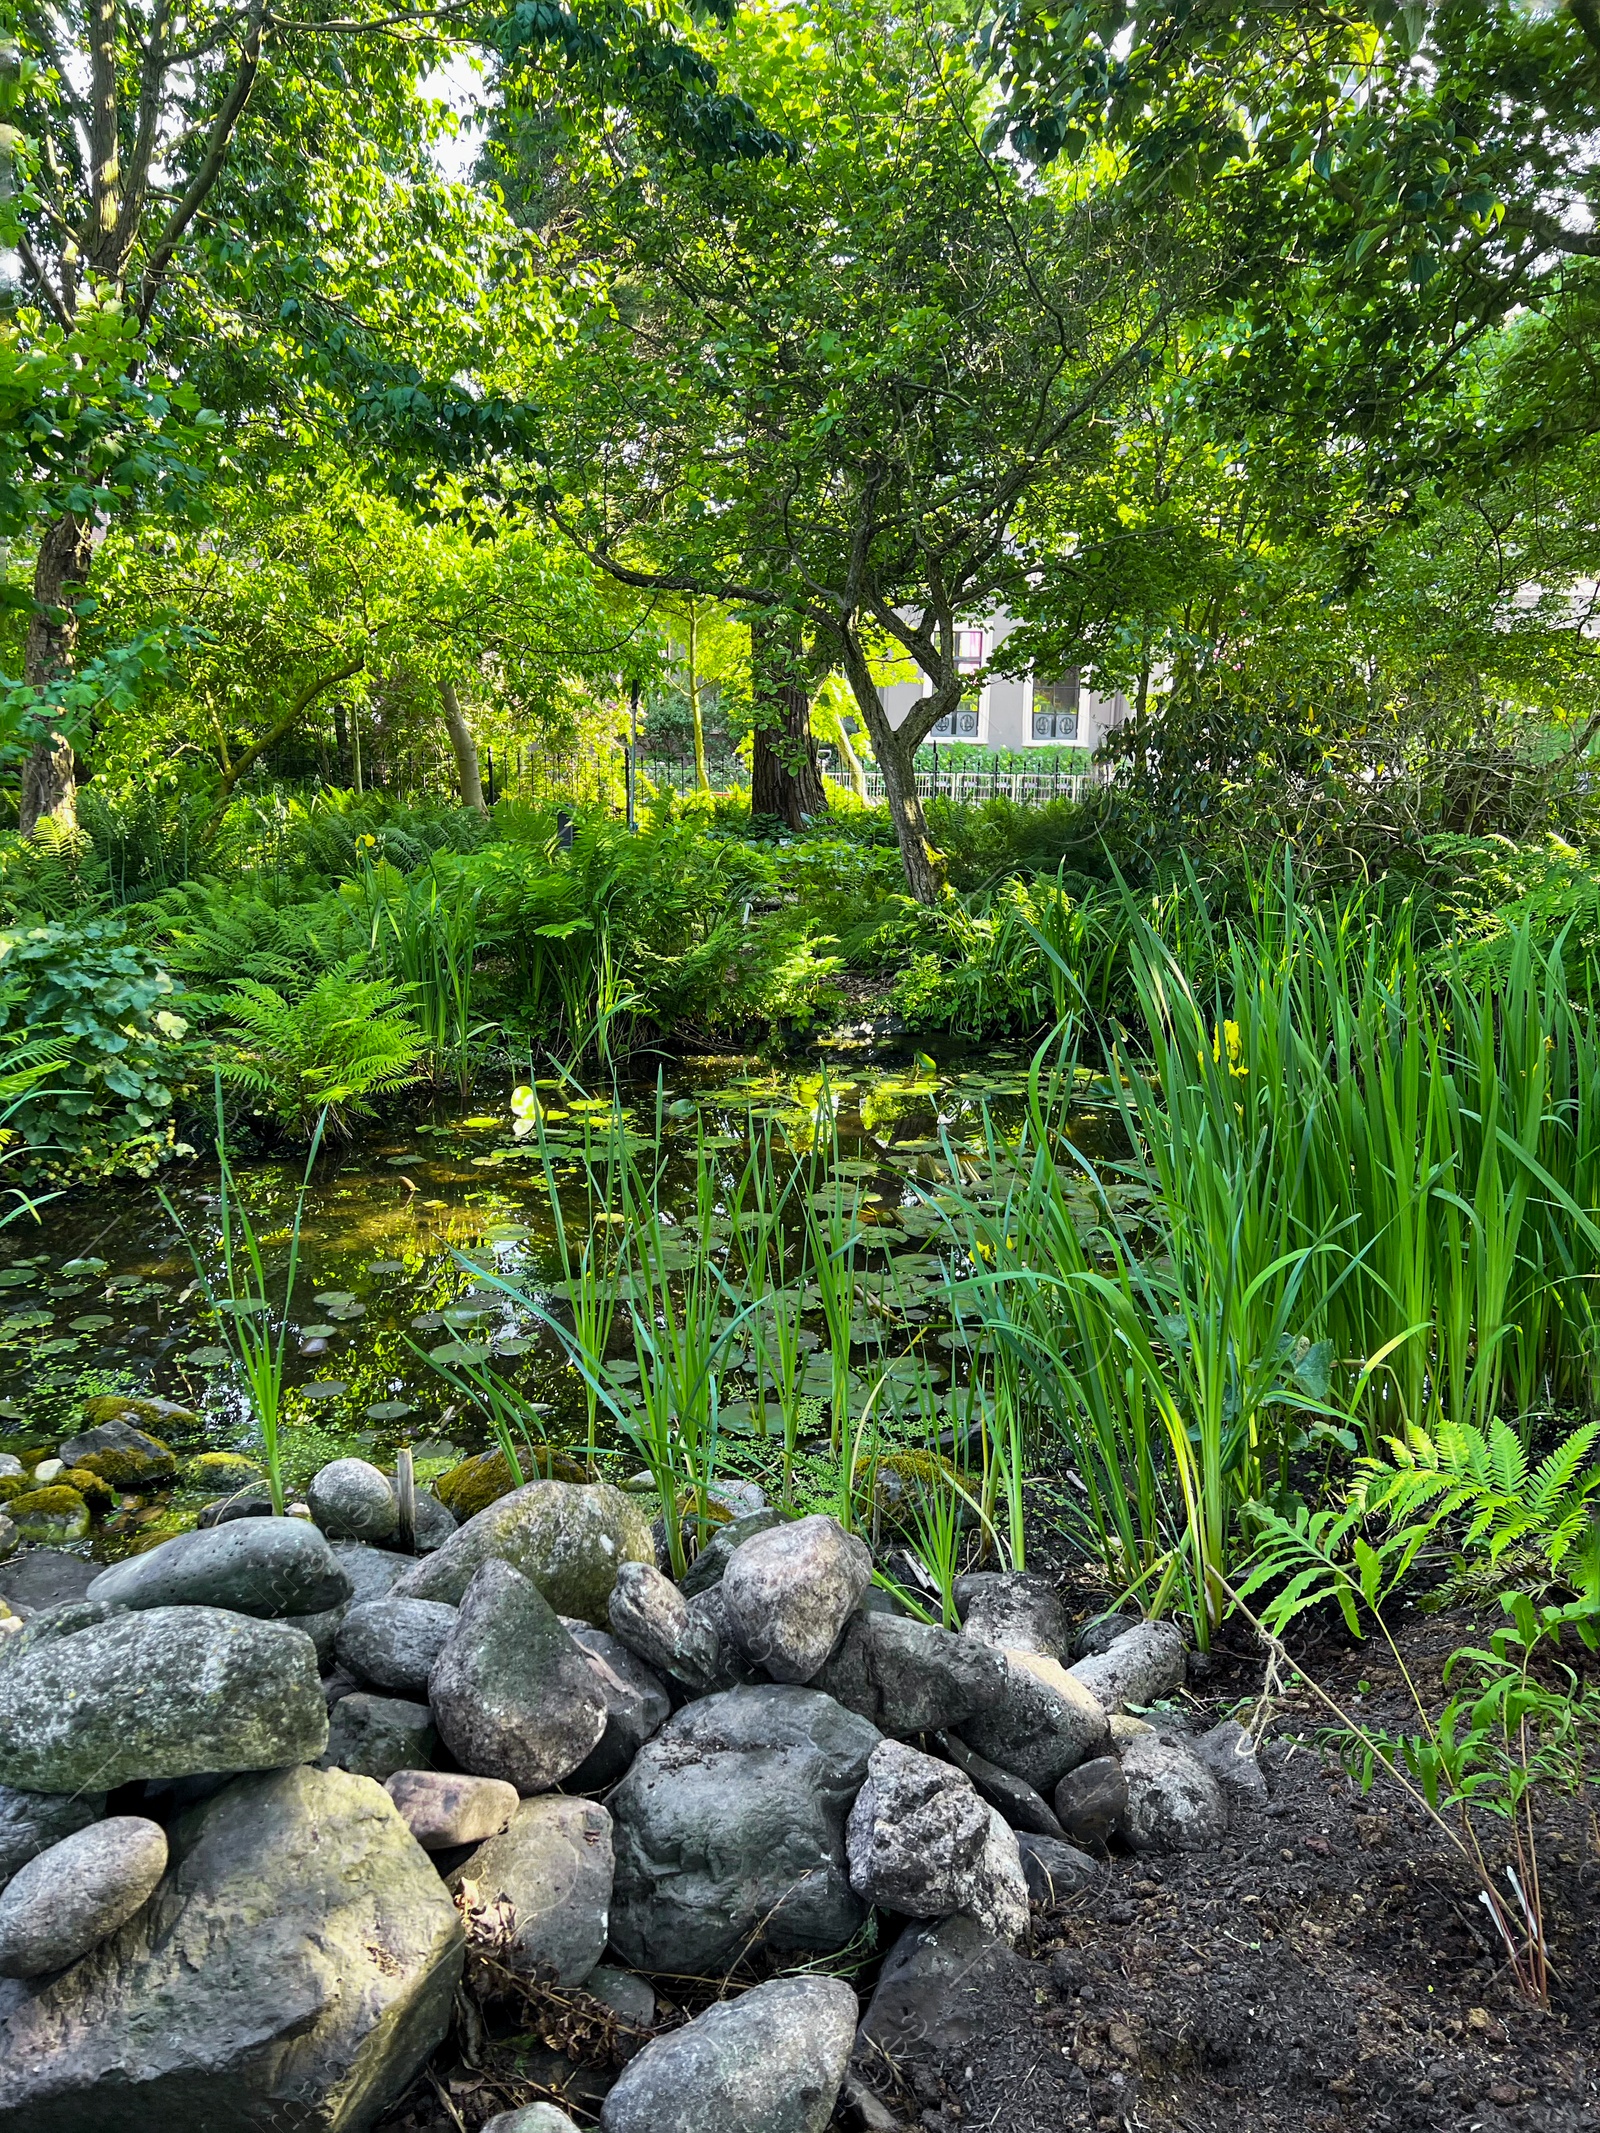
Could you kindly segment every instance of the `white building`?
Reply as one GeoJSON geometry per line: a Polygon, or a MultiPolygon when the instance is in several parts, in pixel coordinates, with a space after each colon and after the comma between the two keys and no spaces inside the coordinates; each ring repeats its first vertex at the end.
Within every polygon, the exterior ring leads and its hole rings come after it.
{"type": "MultiPolygon", "coordinates": [[[[934,742],[953,741],[996,749],[1074,745],[1093,753],[1108,733],[1128,717],[1129,705],[1122,693],[1102,694],[1076,669],[1050,681],[1034,676],[991,679],[936,725],[928,737],[934,742]]],[[[962,671],[976,674],[995,657],[997,648],[1016,625],[1011,616],[997,612],[980,625],[958,631],[958,658],[962,671]]],[[[879,694],[890,722],[897,726],[931,691],[924,677],[881,685],[879,694]]]]}

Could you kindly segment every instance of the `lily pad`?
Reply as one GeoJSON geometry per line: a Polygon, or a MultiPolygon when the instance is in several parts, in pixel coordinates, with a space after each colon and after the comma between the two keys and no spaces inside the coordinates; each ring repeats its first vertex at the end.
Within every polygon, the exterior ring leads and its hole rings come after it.
{"type": "Polygon", "coordinates": [[[227,1348],[215,1345],[208,1345],[189,1351],[182,1357],[184,1361],[194,1367],[203,1368],[221,1367],[231,1361],[231,1353],[227,1348]]]}
{"type": "Polygon", "coordinates": [[[436,1364],[453,1365],[477,1364],[487,1360],[490,1353],[489,1344],[475,1341],[453,1341],[444,1343],[428,1352],[430,1361],[436,1364]]]}
{"type": "Polygon", "coordinates": [[[301,1338],[326,1340],[337,1336],[339,1329],[335,1324],[318,1322],[304,1325],[300,1330],[301,1338]]]}
{"type": "Polygon", "coordinates": [[[102,1313],[87,1313],[68,1322],[72,1330],[85,1333],[98,1331],[114,1324],[114,1320],[110,1315],[102,1313]]]}
{"type": "Polygon", "coordinates": [[[12,1266],[0,1269],[0,1289],[21,1287],[29,1284],[40,1278],[39,1269],[26,1266],[12,1266]]]}
{"type": "Polygon", "coordinates": [[[391,1277],[404,1274],[406,1270],[404,1262],[391,1260],[381,1260],[368,1263],[365,1270],[369,1274],[380,1277],[391,1277]]]}
{"type": "Polygon", "coordinates": [[[363,1410],[365,1418],[373,1421],[386,1422],[399,1420],[416,1411],[413,1404],[402,1399],[372,1403],[363,1410]]]}
{"type": "Polygon", "coordinates": [[[342,1398],[349,1393],[348,1382],[336,1380],[313,1381],[299,1387],[301,1398],[317,1401],[327,1401],[342,1398]]]}

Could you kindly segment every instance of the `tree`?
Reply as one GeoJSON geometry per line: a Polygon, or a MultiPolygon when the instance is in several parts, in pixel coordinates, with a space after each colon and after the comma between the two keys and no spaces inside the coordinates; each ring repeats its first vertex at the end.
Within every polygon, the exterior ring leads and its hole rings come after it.
{"type": "Polygon", "coordinates": [[[102,736],[141,782],[152,776],[151,750],[167,772],[204,791],[213,824],[258,767],[323,749],[330,721],[370,760],[380,735],[391,758],[453,761],[465,804],[483,806],[473,717],[522,736],[566,737],[583,702],[613,689],[618,669],[648,679],[661,669],[662,644],[637,607],[541,528],[491,522],[469,508],[420,520],[399,501],[366,488],[360,464],[335,451],[286,456],[265,448],[218,487],[216,517],[204,534],[143,523],[137,539],[116,531],[105,543],[102,606],[90,638],[150,635],[174,612],[187,617],[188,639],[135,711],[102,721],[102,736]]]}
{"type": "MultiPolygon", "coordinates": [[[[716,596],[775,617],[790,646],[844,672],[883,774],[909,887],[928,902],[942,882],[915,785],[915,748],[973,683],[959,663],[958,628],[1018,593],[1022,579],[1013,536],[1025,498],[1097,464],[1112,444],[1109,422],[1165,319],[1214,291],[1225,270],[1190,210],[1141,221],[1099,193],[1092,172],[1041,176],[980,145],[986,90],[952,48],[947,24],[932,5],[893,16],[842,0],[808,39],[766,16],[733,24],[723,73],[805,149],[792,163],[710,169],[663,154],[629,168],[607,202],[611,282],[559,354],[545,504],[581,550],[628,585],[716,596]],[[926,681],[925,699],[897,729],[883,711],[872,663],[883,645],[909,656],[926,681]]],[[[813,776],[796,697],[784,719],[798,772],[813,776]]]]}

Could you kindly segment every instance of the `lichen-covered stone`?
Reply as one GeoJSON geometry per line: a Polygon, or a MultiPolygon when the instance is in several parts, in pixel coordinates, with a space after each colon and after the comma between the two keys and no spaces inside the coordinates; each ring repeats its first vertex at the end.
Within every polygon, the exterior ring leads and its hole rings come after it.
{"type": "Polygon", "coordinates": [[[172,1867],[154,1896],[122,1929],[74,1966],[13,2003],[0,2027],[0,2130],[33,2133],[254,2133],[281,2126],[305,2133],[363,2133],[403,2091],[447,2030],[465,1944],[459,1918],[441,1881],[379,1785],[345,1773],[296,1768],[236,1781],[181,1818],[170,1832],[172,1867]]]}
{"type": "Polygon", "coordinates": [[[536,1481],[519,1488],[467,1521],[432,1554],[409,1569],[395,1587],[396,1595],[458,1603],[481,1564],[501,1560],[533,1584],[556,1612],[606,1627],[608,1601],[620,1565],[626,1561],[655,1562],[654,1547],[644,1513],[636,1500],[610,1485],[536,1481]]]}
{"type": "Polygon", "coordinates": [[[75,1488],[52,1483],[12,1497],[6,1511],[23,1539],[48,1544],[72,1543],[85,1537],[90,1530],[91,1520],[89,1506],[75,1488]]]}
{"type": "Polygon", "coordinates": [[[969,1719],[961,1729],[964,1740],[985,1758],[1020,1777],[1041,1794],[1047,1794],[1068,1770],[1106,1749],[1108,1738],[1107,1716],[1088,1690],[1054,1660],[1028,1651],[1009,1650],[1003,1654],[1007,1664],[1007,1693],[999,1702],[969,1719]]]}
{"type": "MultiPolygon", "coordinates": [[[[143,1426],[136,1411],[155,1403],[132,1403],[95,1422],[92,1411],[112,1403],[92,1401],[85,1413],[93,1426],[66,1441],[60,1448],[64,1463],[94,1471],[119,1490],[137,1489],[170,1480],[176,1474],[176,1459],[170,1445],[143,1426]]],[[[198,1418],[178,1409],[177,1416],[198,1426],[198,1418]]]]}
{"type": "Polygon", "coordinates": [[[1134,1851],[1200,1850],[1221,1838],[1227,1828],[1227,1806],[1222,1790],[1212,1773],[1177,1735],[1145,1729],[1122,1745],[1120,1758],[1128,1796],[1121,1829],[1134,1851]]]}
{"type": "Polygon", "coordinates": [[[588,1661],[537,1587],[501,1560],[484,1561],[461,1600],[457,1621],[435,1664],[428,1691],[440,1735],[456,1760],[471,1773],[503,1778],[527,1794],[549,1788],[573,1772],[601,1739],[606,1723],[606,1703],[588,1661]]]}
{"type": "Polygon", "coordinates": [[[263,1483],[265,1479],[263,1470],[257,1462],[240,1453],[231,1451],[206,1451],[185,1460],[180,1470],[181,1478],[188,1487],[210,1490],[235,1490],[263,1483]]]}
{"type": "Polygon", "coordinates": [[[391,1594],[350,1609],[338,1627],[335,1647],[340,1664],[374,1688],[393,1694],[426,1697],[432,1669],[456,1622],[457,1610],[442,1603],[394,1598],[391,1594]]]}
{"type": "Polygon", "coordinates": [[[1119,1636],[1102,1651],[1074,1663],[1071,1671],[1110,1713],[1120,1712],[1127,1706],[1145,1707],[1173,1694],[1183,1686],[1186,1669],[1186,1649],[1181,1631],[1172,1621],[1138,1623],[1119,1636]]]}
{"type": "Polygon", "coordinates": [[[399,1769],[427,1768],[435,1758],[436,1736],[429,1706],[402,1698],[373,1695],[357,1691],[339,1698],[330,1715],[327,1746],[318,1767],[342,1769],[383,1783],[399,1769]]]}
{"type": "Polygon", "coordinates": [[[578,1462],[550,1447],[524,1449],[520,1459],[525,1472],[520,1480],[504,1451],[496,1447],[462,1460],[434,1482],[434,1492],[459,1521],[466,1522],[534,1477],[581,1485],[588,1480],[586,1472],[578,1462]]]}
{"type": "Polygon", "coordinates": [[[115,1564],[95,1578],[88,1596],[135,1608],[195,1606],[221,1608],[253,1616],[278,1617],[319,1613],[349,1601],[352,1585],[321,1534],[305,1520],[290,1518],[233,1521],[217,1528],[180,1534],[149,1550],[115,1564]]]}
{"type": "Polygon", "coordinates": [[[170,1607],[108,1614],[105,1605],[84,1601],[34,1616],[0,1666],[0,1783],[46,1793],[102,1792],[132,1780],[270,1768],[315,1759],[326,1746],[328,1724],[312,1644],[289,1626],[206,1607],[170,1607]]]}
{"type": "Polygon", "coordinates": [[[838,1645],[812,1683],[887,1733],[906,1735],[961,1726],[968,1718],[997,1704],[1006,1693],[1007,1674],[1005,1658],[985,1646],[932,1625],[892,1615],[860,1612],[849,1622],[838,1645]]]}

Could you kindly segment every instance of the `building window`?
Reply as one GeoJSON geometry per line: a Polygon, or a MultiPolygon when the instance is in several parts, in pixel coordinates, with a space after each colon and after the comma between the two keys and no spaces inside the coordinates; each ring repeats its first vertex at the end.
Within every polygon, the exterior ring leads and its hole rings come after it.
{"type": "MultiPolygon", "coordinates": [[[[979,696],[974,696],[937,722],[930,730],[929,740],[977,740],[980,734],[982,704],[979,696]]],[[[963,675],[974,675],[983,667],[985,654],[985,631],[980,628],[956,630],[956,666],[963,675]]]]}
{"type": "Polygon", "coordinates": [[[1053,681],[1034,680],[1032,692],[1031,739],[1034,744],[1076,744],[1079,736],[1080,677],[1077,670],[1072,670],[1063,678],[1053,681]]]}

